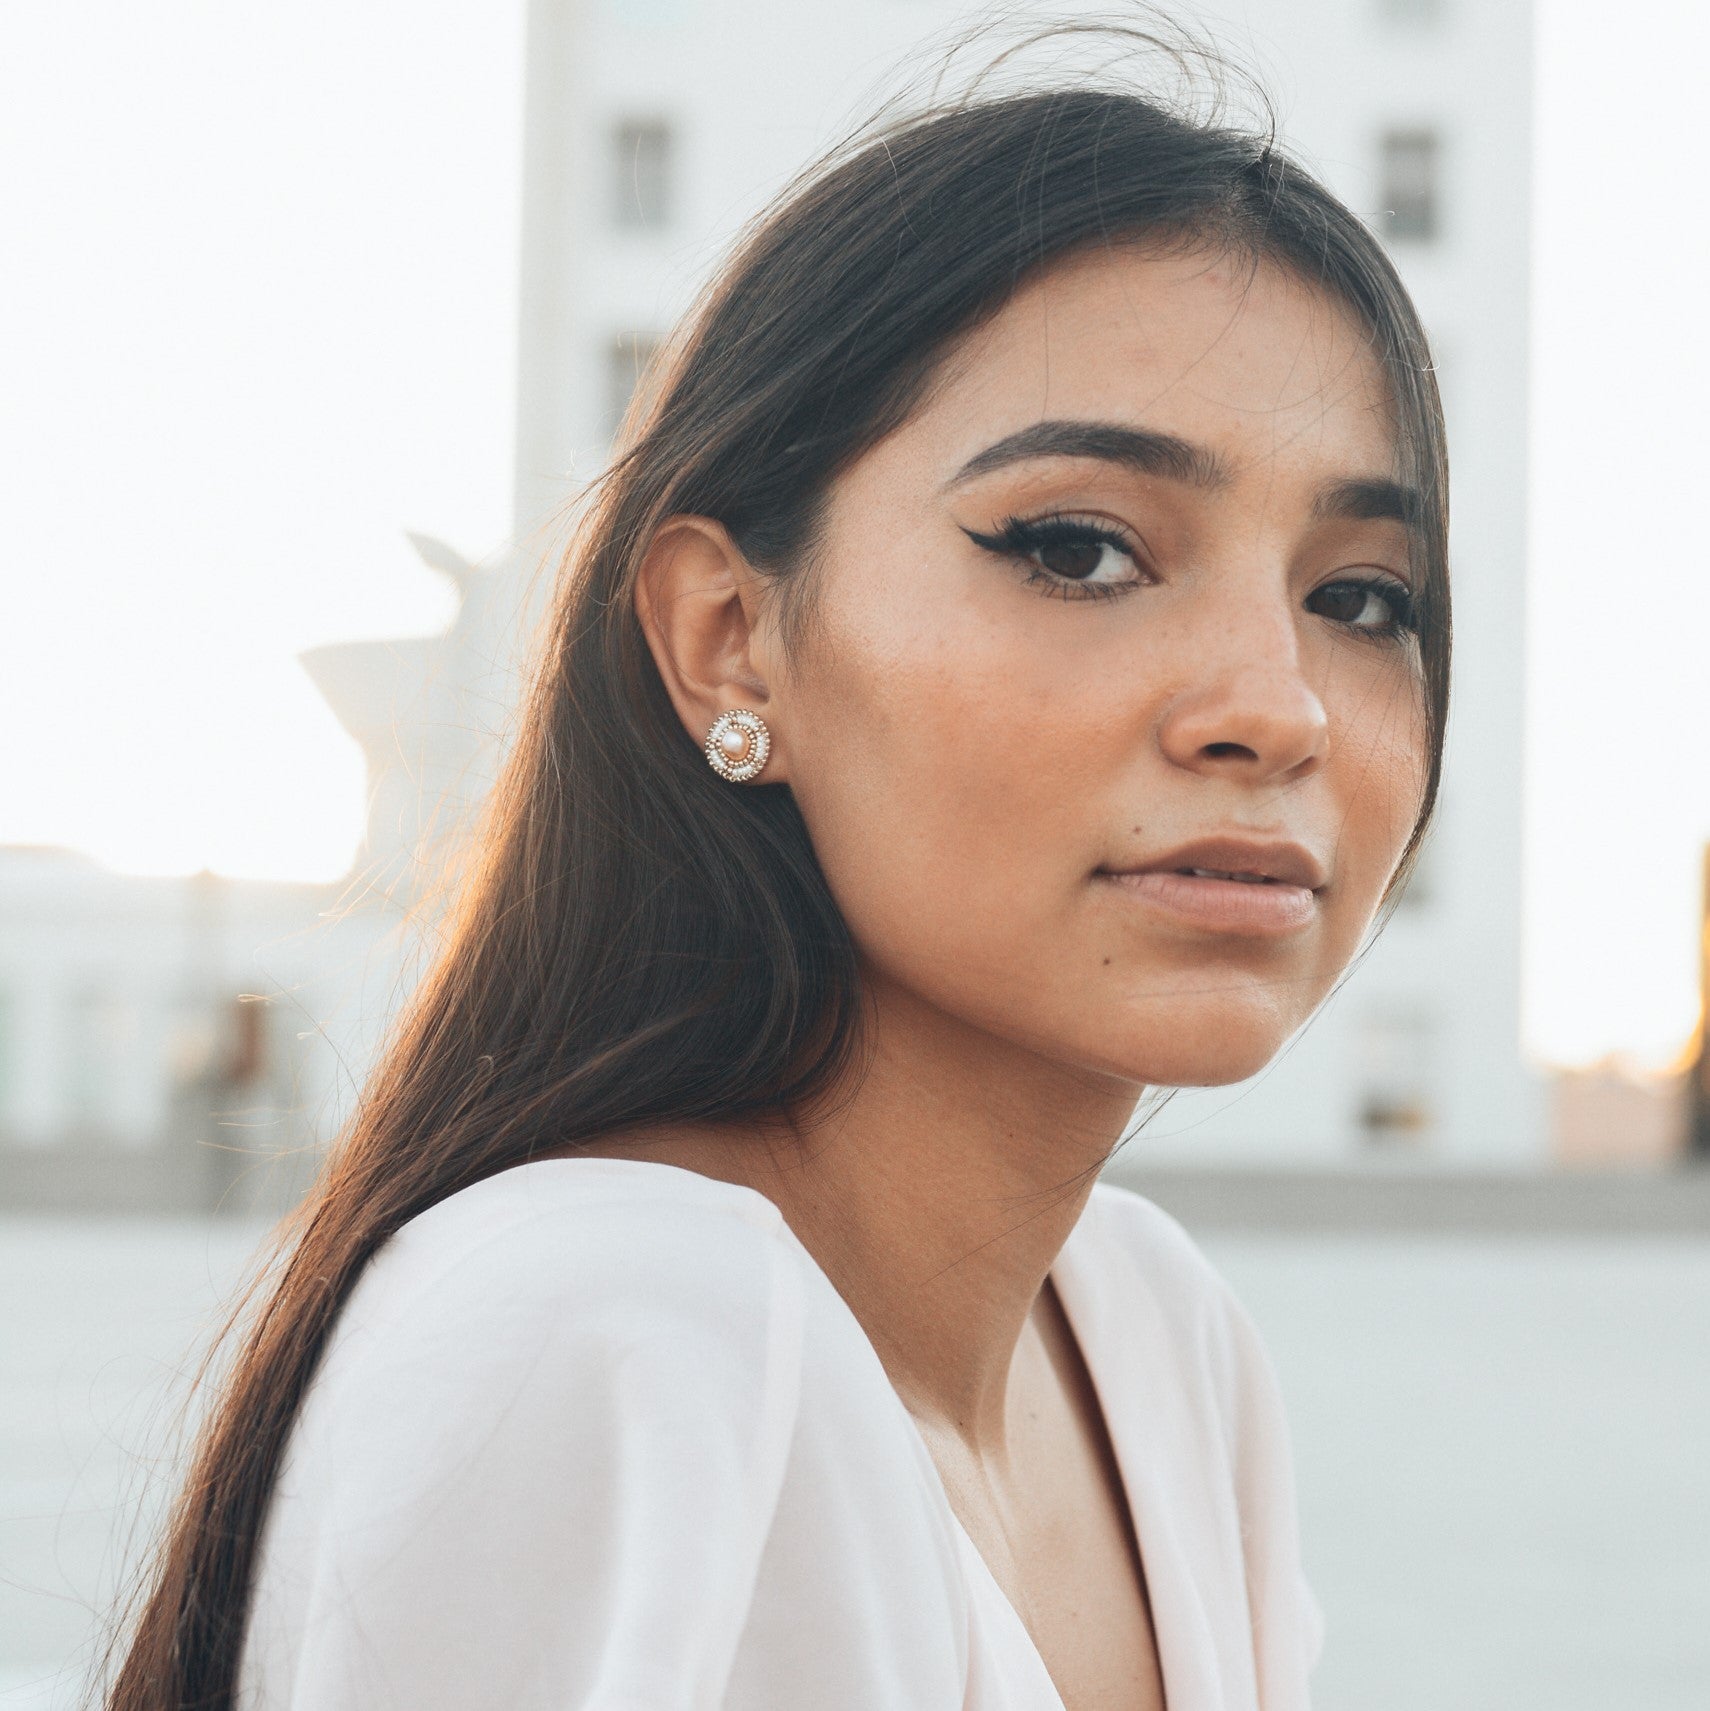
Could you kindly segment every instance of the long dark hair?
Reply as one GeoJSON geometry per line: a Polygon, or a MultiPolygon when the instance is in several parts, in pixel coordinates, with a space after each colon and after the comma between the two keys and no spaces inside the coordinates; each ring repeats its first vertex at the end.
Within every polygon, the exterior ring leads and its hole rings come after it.
{"type": "Polygon", "coordinates": [[[815,525],[830,482],[914,407],[948,341],[1001,309],[1022,279],[1070,251],[1137,240],[1218,246],[1290,268],[1354,311],[1388,375],[1403,472],[1420,495],[1420,644],[1430,746],[1427,787],[1392,895],[1414,859],[1437,795],[1449,675],[1446,462],[1439,402],[1423,330],[1397,274],[1362,222],[1279,149],[1270,131],[1218,123],[1095,79],[1054,77],[1047,87],[974,94],[882,122],[804,175],[747,234],[671,345],[585,518],[556,592],[515,739],[432,966],[396,1025],[355,1116],[306,1201],[282,1229],[277,1264],[239,1315],[217,1397],[147,1581],[106,1703],[115,1711],[231,1705],[259,1534],[284,1444],[334,1318],[367,1260],[402,1225],[439,1200],[540,1153],[651,1124],[787,1119],[835,1086],[856,1060],[858,1000],[854,951],[787,787],[729,788],[711,773],[666,698],[631,603],[638,562],[661,520],[681,512],[719,518],[797,616],[810,613],[815,525]]]}

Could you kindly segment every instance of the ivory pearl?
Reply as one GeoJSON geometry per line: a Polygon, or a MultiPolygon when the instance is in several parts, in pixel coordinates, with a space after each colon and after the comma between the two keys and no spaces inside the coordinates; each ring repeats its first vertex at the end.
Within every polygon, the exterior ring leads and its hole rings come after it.
{"type": "Polygon", "coordinates": [[[724,753],[733,760],[738,759],[748,750],[750,740],[749,734],[738,726],[725,729],[720,738],[720,745],[724,753]]]}

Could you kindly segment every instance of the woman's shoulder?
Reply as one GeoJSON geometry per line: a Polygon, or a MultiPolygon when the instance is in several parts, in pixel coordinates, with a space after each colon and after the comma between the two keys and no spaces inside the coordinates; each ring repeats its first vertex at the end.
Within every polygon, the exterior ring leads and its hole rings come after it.
{"type": "Polygon", "coordinates": [[[344,1305],[315,1382],[327,1417],[396,1419],[401,1409],[483,1410],[504,1397],[548,1411],[572,1393],[588,1408],[602,1391],[614,1407],[657,1386],[660,1407],[744,1416],[794,1385],[807,1293],[779,1211],[759,1193],[662,1165],[591,1158],[539,1160],[504,1171],[446,1197],[399,1228],[372,1257],[344,1305]]]}
{"type": "Polygon", "coordinates": [[[584,1314],[637,1292],[659,1310],[761,1306],[784,1284],[791,1252],[778,1208],[758,1192],[678,1168],[649,1162],[592,1157],[540,1159],[505,1170],[445,1197],[401,1226],[375,1255],[359,1284],[365,1323],[402,1315],[428,1297],[439,1305],[556,1316],[569,1308],[584,1314]]]}
{"type": "Polygon", "coordinates": [[[1102,1180],[1095,1188],[1085,1215],[1108,1256],[1156,1302],[1159,1320],[1178,1343],[1192,1347],[1197,1365],[1216,1381],[1217,1396],[1226,1411],[1238,1407],[1239,1394],[1257,1389],[1270,1394],[1276,1390],[1275,1374],[1258,1328],[1239,1295],[1179,1219],[1139,1192],[1102,1180]]]}
{"type": "Polygon", "coordinates": [[[1184,1225],[1164,1208],[1137,1191],[1103,1179],[1094,1188],[1085,1213],[1087,1220],[1157,1287],[1179,1301],[1190,1299],[1211,1302],[1222,1300],[1229,1289],[1222,1276],[1184,1225]]]}
{"type": "Polygon", "coordinates": [[[591,1155],[540,1157],[495,1173],[436,1202],[402,1226],[389,1244],[394,1252],[411,1256],[478,1246],[493,1239],[508,1240],[525,1231],[585,1227],[588,1231],[620,1224],[668,1229],[681,1242],[692,1225],[696,1239],[714,1242],[744,1239],[743,1231],[767,1241],[775,1239],[784,1222],[777,1206],[758,1191],[668,1163],[591,1155]]]}
{"type": "Polygon", "coordinates": [[[359,1276],[296,1422],[269,1517],[251,1660],[261,1705],[544,1705],[549,1691],[616,1704],[702,1703],[699,1683],[726,1670],[781,1493],[800,1407],[805,1289],[778,1214],[761,1195],[662,1167],[597,1160],[543,1160],[508,1170],[449,1196],[398,1229],[359,1276]]]}
{"type": "Polygon", "coordinates": [[[1107,1267],[1105,1275],[1119,1290],[1141,1289],[1158,1311],[1136,1314],[1132,1300],[1124,1303],[1123,1323],[1147,1318],[1174,1345],[1179,1386],[1175,1401],[1197,1418],[1182,1440],[1197,1445],[1197,1453],[1217,1457],[1238,1517],[1236,1528],[1248,1596],[1259,1610],[1282,1613],[1261,1625],[1260,1641],[1272,1671],[1282,1680],[1311,1669],[1324,1643],[1325,1617],[1300,1568],[1291,1436],[1280,1383],[1259,1328],[1241,1299],[1181,1222],[1145,1196],[1114,1184],[1098,1184],[1087,1211],[1107,1267]]]}

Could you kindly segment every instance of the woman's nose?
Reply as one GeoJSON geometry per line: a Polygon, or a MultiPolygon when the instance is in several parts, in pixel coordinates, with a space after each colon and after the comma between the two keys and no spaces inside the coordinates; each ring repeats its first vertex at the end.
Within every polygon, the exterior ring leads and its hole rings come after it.
{"type": "Polygon", "coordinates": [[[1323,702],[1302,671],[1297,638],[1291,626],[1242,626],[1240,632],[1225,632],[1214,649],[1209,649],[1204,670],[1193,675],[1167,707],[1159,734],[1166,758],[1183,769],[1258,782],[1292,779],[1318,769],[1329,753],[1329,723],[1323,702]]]}

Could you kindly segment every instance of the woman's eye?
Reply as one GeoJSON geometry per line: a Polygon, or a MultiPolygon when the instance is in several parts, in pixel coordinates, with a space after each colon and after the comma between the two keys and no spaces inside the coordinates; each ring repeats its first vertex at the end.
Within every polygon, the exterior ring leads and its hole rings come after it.
{"type": "Polygon", "coordinates": [[[1029,580],[1047,584],[1050,591],[1073,597],[1080,591],[1109,595],[1136,585],[1142,580],[1134,549],[1114,528],[1099,522],[1062,517],[1033,520],[1009,519],[998,534],[986,535],[965,529],[971,540],[988,551],[1030,564],[1036,571],[1029,580]]]}
{"type": "Polygon", "coordinates": [[[1308,597],[1308,608],[1348,628],[1385,635],[1396,635],[1416,629],[1413,596],[1402,584],[1385,579],[1345,579],[1322,587],[1308,597]]]}
{"type": "Polygon", "coordinates": [[[1044,569],[1055,575],[1082,582],[1105,582],[1124,579],[1132,568],[1132,561],[1124,550],[1109,541],[1089,539],[1048,543],[1034,549],[1029,556],[1044,569]]]}

